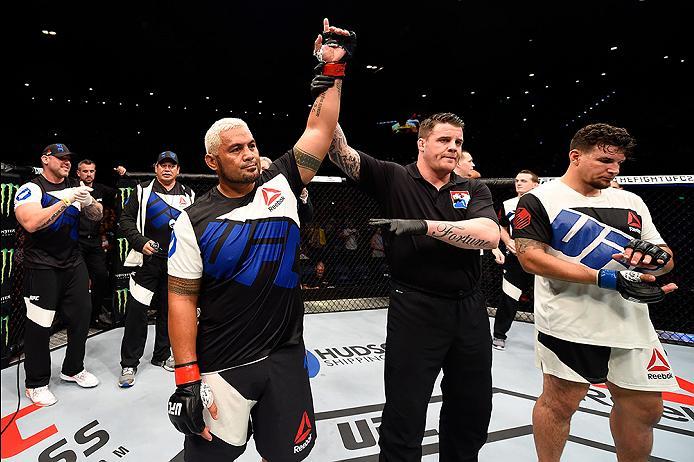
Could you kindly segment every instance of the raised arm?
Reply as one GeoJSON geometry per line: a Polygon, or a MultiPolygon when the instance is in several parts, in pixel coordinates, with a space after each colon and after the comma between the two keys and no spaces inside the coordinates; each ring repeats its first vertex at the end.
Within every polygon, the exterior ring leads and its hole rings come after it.
{"type": "Polygon", "coordinates": [[[304,184],[308,184],[315,175],[325,156],[331,143],[339,115],[342,80],[344,73],[344,66],[353,51],[356,37],[353,33],[330,25],[325,18],[323,34],[316,39],[314,46],[314,50],[321,59],[323,64],[319,66],[323,84],[324,91],[317,95],[308,118],[306,128],[294,147],[294,153],[301,177],[304,184]]]}
{"type": "Polygon", "coordinates": [[[344,172],[351,180],[359,181],[360,163],[361,159],[359,153],[347,144],[347,141],[343,131],[338,123],[335,129],[330,147],[328,153],[330,160],[344,172]]]}

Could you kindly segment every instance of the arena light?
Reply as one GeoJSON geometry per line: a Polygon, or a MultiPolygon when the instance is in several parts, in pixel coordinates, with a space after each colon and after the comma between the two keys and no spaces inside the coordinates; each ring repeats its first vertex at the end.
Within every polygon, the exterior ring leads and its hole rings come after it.
{"type": "Polygon", "coordinates": [[[262,104],[264,102],[262,100],[258,100],[258,104],[262,104]]]}
{"type": "Polygon", "coordinates": [[[527,89],[525,92],[524,90],[524,94],[527,94],[525,95],[529,94],[529,92],[527,89]]]}
{"type": "Polygon", "coordinates": [[[210,100],[210,97],[208,96],[205,97],[206,100],[210,100]]]}
{"type": "Polygon", "coordinates": [[[470,95],[475,95],[475,91],[470,91],[470,95]]]}
{"type": "Polygon", "coordinates": [[[607,73],[603,72],[602,71],[601,76],[606,76],[606,74],[607,73]]]}
{"type": "Polygon", "coordinates": [[[531,73],[527,76],[532,77],[536,76],[535,75],[534,73],[531,73]]]}
{"type": "Polygon", "coordinates": [[[27,82],[25,83],[24,84],[25,87],[29,87],[30,85],[31,84],[27,82]]]}
{"type": "Polygon", "coordinates": [[[42,34],[47,35],[49,35],[49,31],[47,30],[42,30],[42,32],[41,30],[42,34]]]}
{"type": "Polygon", "coordinates": [[[421,96],[422,98],[426,98],[427,96],[427,94],[422,94],[421,96]]]}
{"type": "Polygon", "coordinates": [[[610,49],[610,51],[615,51],[619,48],[616,46],[612,46],[610,49]]]}
{"type": "Polygon", "coordinates": [[[49,31],[48,34],[52,36],[54,36],[58,34],[54,31],[49,31]]]}
{"type": "Polygon", "coordinates": [[[150,97],[151,96],[154,96],[154,92],[149,92],[150,97]]]}

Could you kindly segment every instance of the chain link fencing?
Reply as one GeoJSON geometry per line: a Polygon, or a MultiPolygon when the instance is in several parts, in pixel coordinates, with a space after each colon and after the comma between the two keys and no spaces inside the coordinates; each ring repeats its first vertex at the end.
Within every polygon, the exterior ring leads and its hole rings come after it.
{"type": "MultiPolygon", "coordinates": [[[[389,271],[384,254],[380,231],[368,225],[368,219],[380,216],[379,208],[373,200],[348,181],[338,178],[327,178],[322,182],[314,181],[307,187],[314,209],[313,222],[302,225],[300,254],[302,283],[306,313],[314,313],[383,308],[388,306],[389,271]]],[[[673,250],[677,270],[658,279],[663,282],[675,282],[680,288],[661,303],[650,306],[651,319],[663,342],[694,345],[694,287],[692,275],[687,269],[694,265],[693,233],[690,224],[694,219],[692,182],[675,184],[655,180],[644,184],[624,184],[625,188],[641,196],[650,209],[654,222],[665,240],[673,250]]],[[[15,231],[16,223],[12,209],[13,196],[17,187],[30,178],[31,169],[23,175],[2,176],[2,255],[3,259],[1,339],[4,359],[20,353],[23,336],[25,311],[21,297],[22,271],[20,246],[16,245],[15,231]]],[[[128,242],[114,230],[104,230],[108,242],[107,255],[111,272],[112,295],[110,301],[114,325],[122,325],[128,293],[130,270],[121,266],[130,248],[128,242]]],[[[481,287],[486,297],[489,315],[493,316],[500,301],[502,270],[489,251],[485,251],[482,257],[481,287]]],[[[117,216],[134,190],[137,181],[153,178],[151,174],[132,173],[118,184],[117,216]]],[[[512,179],[485,179],[493,194],[496,211],[502,202],[515,194],[512,179]]],[[[216,177],[209,175],[181,174],[178,179],[194,189],[197,195],[203,194],[216,184],[216,177]]],[[[532,289],[521,297],[516,321],[532,322],[532,289]]]]}

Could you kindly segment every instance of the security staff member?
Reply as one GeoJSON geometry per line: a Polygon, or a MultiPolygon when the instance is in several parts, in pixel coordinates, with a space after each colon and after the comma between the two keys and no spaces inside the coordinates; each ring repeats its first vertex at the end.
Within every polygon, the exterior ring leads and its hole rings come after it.
{"type": "Polygon", "coordinates": [[[529,191],[539,186],[539,177],[530,170],[521,170],[514,179],[514,184],[517,195],[513,198],[504,201],[499,212],[499,220],[501,227],[501,240],[506,247],[506,254],[504,260],[501,300],[496,312],[493,330],[493,348],[504,352],[508,333],[514,320],[522,294],[532,288],[534,276],[523,270],[516,256],[515,242],[511,237],[513,220],[520,197],[529,191]]]}
{"type": "MultiPolygon", "coordinates": [[[[104,327],[100,320],[106,319],[103,304],[104,296],[108,288],[108,274],[105,251],[102,245],[101,226],[102,220],[91,220],[85,214],[81,214],[79,228],[79,246],[86,264],[91,284],[92,306],[91,323],[92,327],[104,327]]],[[[96,167],[95,162],[89,159],[83,159],[77,165],[77,175],[82,184],[92,188],[91,194],[97,202],[111,209],[115,208],[116,189],[110,187],[100,183],[95,183],[96,167]]],[[[125,172],[125,168],[121,166],[114,169],[121,177],[125,172]]]]}
{"type": "Polygon", "coordinates": [[[121,232],[128,241],[131,249],[124,263],[124,267],[137,267],[130,279],[129,295],[126,305],[125,327],[121,348],[121,375],[118,383],[121,388],[133,386],[139,361],[143,354],[147,335],[147,310],[156,306],[157,312],[155,344],[151,363],[173,372],[173,358],[171,354],[168,333],[167,260],[167,252],[174,224],[182,210],[193,203],[195,195],[191,189],[176,180],[180,170],[178,157],[174,152],[166,151],[158,155],[155,165],[155,179],[139,184],[123,210],[120,222],[121,232]]]}
{"type": "Polygon", "coordinates": [[[68,341],[60,378],[87,388],[97,386],[100,381],[84,368],[85,345],[88,332],[91,307],[88,291],[88,277],[86,267],[78,247],[78,235],[79,217],[83,214],[94,220],[102,219],[102,207],[90,194],[91,188],[79,185],[76,181],[68,178],[72,154],[65,144],[51,144],[44,149],[41,156],[43,170],[42,174],[19,188],[15,196],[15,212],[17,220],[26,233],[24,249],[25,278],[24,285],[24,298],[27,311],[27,320],[25,328],[25,349],[26,395],[34,403],[40,406],[50,406],[58,400],[48,388],[51,372],[49,343],[51,326],[58,308],[67,327],[68,341]]]}
{"type": "Polygon", "coordinates": [[[476,461],[478,452],[486,440],[491,410],[491,338],[484,297],[478,286],[481,272],[479,249],[492,249],[498,245],[499,228],[489,189],[479,180],[459,177],[453,171],[460,156],[463,139],[463,121],[454,114],[441,112],[420,123],[417,161],[404,167],[394,163],[377,160],[348,146],[344,135],[338,125],[329,154],[331,159],[376,200],[385,216],[396,218],[371,220],[372,225],[387,224],[391,233],[385,233],[386,252],[392,275],[387,327],[385,367],[385,404],[380,431],[381,461],[420,461],[427,408],[435,380],[442,368],[444,375],[441,385],[443,396],[439,428],[441,461],[476,461]]]}

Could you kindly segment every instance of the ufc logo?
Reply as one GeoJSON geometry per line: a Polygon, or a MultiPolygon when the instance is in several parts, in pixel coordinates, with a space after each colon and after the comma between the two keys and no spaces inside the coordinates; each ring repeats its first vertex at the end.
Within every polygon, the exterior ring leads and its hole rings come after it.
{"type": "Polygon", "coordinates": [[[612,255],[623,251],[625,246],[631,241],[631,237],[615,229],[605,225],[586,215],[563,209],[552,222],[552,238],[551,247],[569,257],[577,257],[590,247],[595,246],[586,255],[581,258],[580,263],[595,270],[603,268],[608,262],[613,261],[612,255]],[[579,220],[583,220],[581,225],[579,220]]]}
{"type": "Polygon", "coordinates": [[[182,403],[178,402],[169,402],[168,405],[168,414],[176,416],[180,416],[182,408],[182,403]]]}
{"type": "MultiPolygon", "coordinates": [[[[246,286],[252,286],[265,264],[274,263],[274,285],[285,288],[297,287],[299,276],[293,269],[296,254],[300,239],[299,229],[294,223],[284,220],[271,220],[254,223],[210,222],[200,240],[200,245],[205,263],[205,271],[217,279],[231,279],[246,286]]],[[[174,243],[169,253],[175,252],[174,243]]]]}

